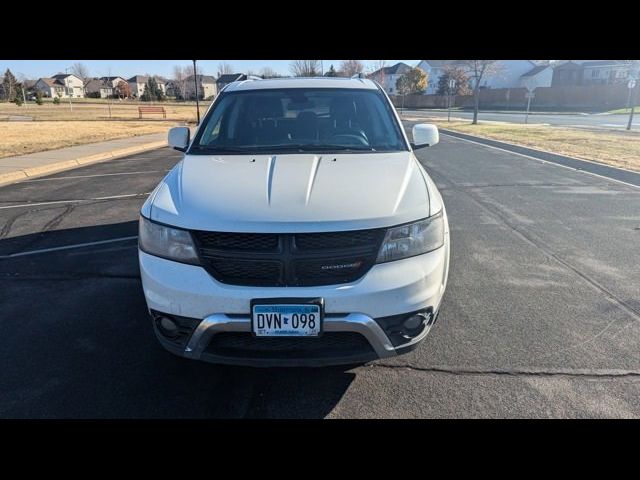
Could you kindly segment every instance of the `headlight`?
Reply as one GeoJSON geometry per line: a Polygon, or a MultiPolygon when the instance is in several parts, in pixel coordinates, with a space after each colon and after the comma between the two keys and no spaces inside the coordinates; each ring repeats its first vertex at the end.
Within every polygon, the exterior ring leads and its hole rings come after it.
{"type": "Polygon", "coordinates": [[[441,247],[444,243],[444,223],[442,211],[437,214],[423,220],[414,223],[391,228],[387,232],[377,258],[377,263],[387,262],[418,255],[423,254],[441,247]]]}
{"type": "Polygon", "coordinates": [[[153,222],[140,215],[139,230],[139,246],[141,250],[149,254],[185,263],[199,264],[199,262],[194,243],[188,231],[170,227],[153,222]]]}

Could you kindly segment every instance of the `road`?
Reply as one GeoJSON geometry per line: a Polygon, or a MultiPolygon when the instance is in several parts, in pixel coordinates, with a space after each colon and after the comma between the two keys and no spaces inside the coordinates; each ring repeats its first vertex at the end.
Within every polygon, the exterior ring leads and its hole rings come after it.
{"type": "Polygon", "coordinates": [[[416,152],[441,189],[448,209],[452,242],[451,272],[441,314],[426,341],[411,354],[354,368],[296,369],[258,369],[217,366],[178,358],[161,349],[153,335],[140,284],[135,237],[138,208],[166,171],[181,158],[179,152],[161,149],[0,188],[0,299],[3,334],[0,339],[0,418],[51,418],[204,417],[245,418],[640,417],[640,269],[636,268],[640,250],[640,189],[444,135],[439,145],[416,152]]]}
{"type": "MultiPolygon", "coordinates": [[[[543,123],[557,126],[601,128],[608,129],[626,129],[629,116],[628,114],[552,114],[536,113],[529,116],[529,123],[543,123]]],[[[510,113],[484,112],[480,111],[479,120],[484,121],[504,122],[513,123],[524,123],[525,117],[525,113],[510,113]]],[[[409,115],[423,115],[432,116],[440,118],[447,118],[448,112],[439,110],[415,110],[405,109],[403,113],[409,115]]],[[[473,119],[473,111],[462,111],[458,110],[451,113],[452,117],[468,119],[473,119]]],[[[634,117],[632,128],[640,127],[640,115],[634,117]]]]}

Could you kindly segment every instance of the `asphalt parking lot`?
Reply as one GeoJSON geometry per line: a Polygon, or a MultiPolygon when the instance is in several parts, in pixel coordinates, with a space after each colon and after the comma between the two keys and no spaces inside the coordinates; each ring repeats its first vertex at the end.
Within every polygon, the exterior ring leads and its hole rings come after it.
{"type": "Polygon", "coordinates": [[[439,146],[415,152],[443,192],[448,211],[452,243],[451,271],[440,318],[423,344],[411,354],[354,368],[294,369],[258,369],[217,366],[178,358],[163,350],[153,335],[140,284],[136,246],[138,210],[148,194],[182,154],[165,148],[0,188],[0,315],[3,334],[0,339],[0,418],[120,418],[125,417],[326,418],[507,417],[640,417],[640,189],[588,174],[444,135],[439,146]]]}

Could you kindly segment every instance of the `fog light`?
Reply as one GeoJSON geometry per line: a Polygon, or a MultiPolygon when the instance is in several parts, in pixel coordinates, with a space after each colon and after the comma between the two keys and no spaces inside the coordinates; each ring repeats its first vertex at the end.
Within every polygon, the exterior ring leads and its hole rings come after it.
{"type": "Polygon", "coordinates": [[[427,319],[426,315],[419,313],[412,316],[405,320],[403,324],[404,329],[408,331],[416,330],[423,325],[427,319]]]}
{"type": "Polygon", "coordinates": [[[157,320],[160,327],[167,336],[175,336],[178,332],[178,327],[176,323],[171,319],[167,317],[163,316],[157,320]]]}

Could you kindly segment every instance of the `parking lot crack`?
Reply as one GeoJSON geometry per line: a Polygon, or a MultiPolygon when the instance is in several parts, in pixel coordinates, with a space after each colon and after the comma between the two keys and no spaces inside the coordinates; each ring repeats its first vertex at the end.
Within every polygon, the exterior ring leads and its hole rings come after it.
{"type": "Polygon", "coordinates": [[[640,370],[608,369],[539,369],[531,368],[501,369],[474,367],[465,367],[443,366],[420,367],[404,363],[391,364],[382,362],[377,362],[367,366],[370,368],[383,368],[403,370],[408,370],[425,373],[433,373],[470,376],[486,375],[497,376],[546,377],[574,377],[590,379],[640,378],[640,370]]]}

